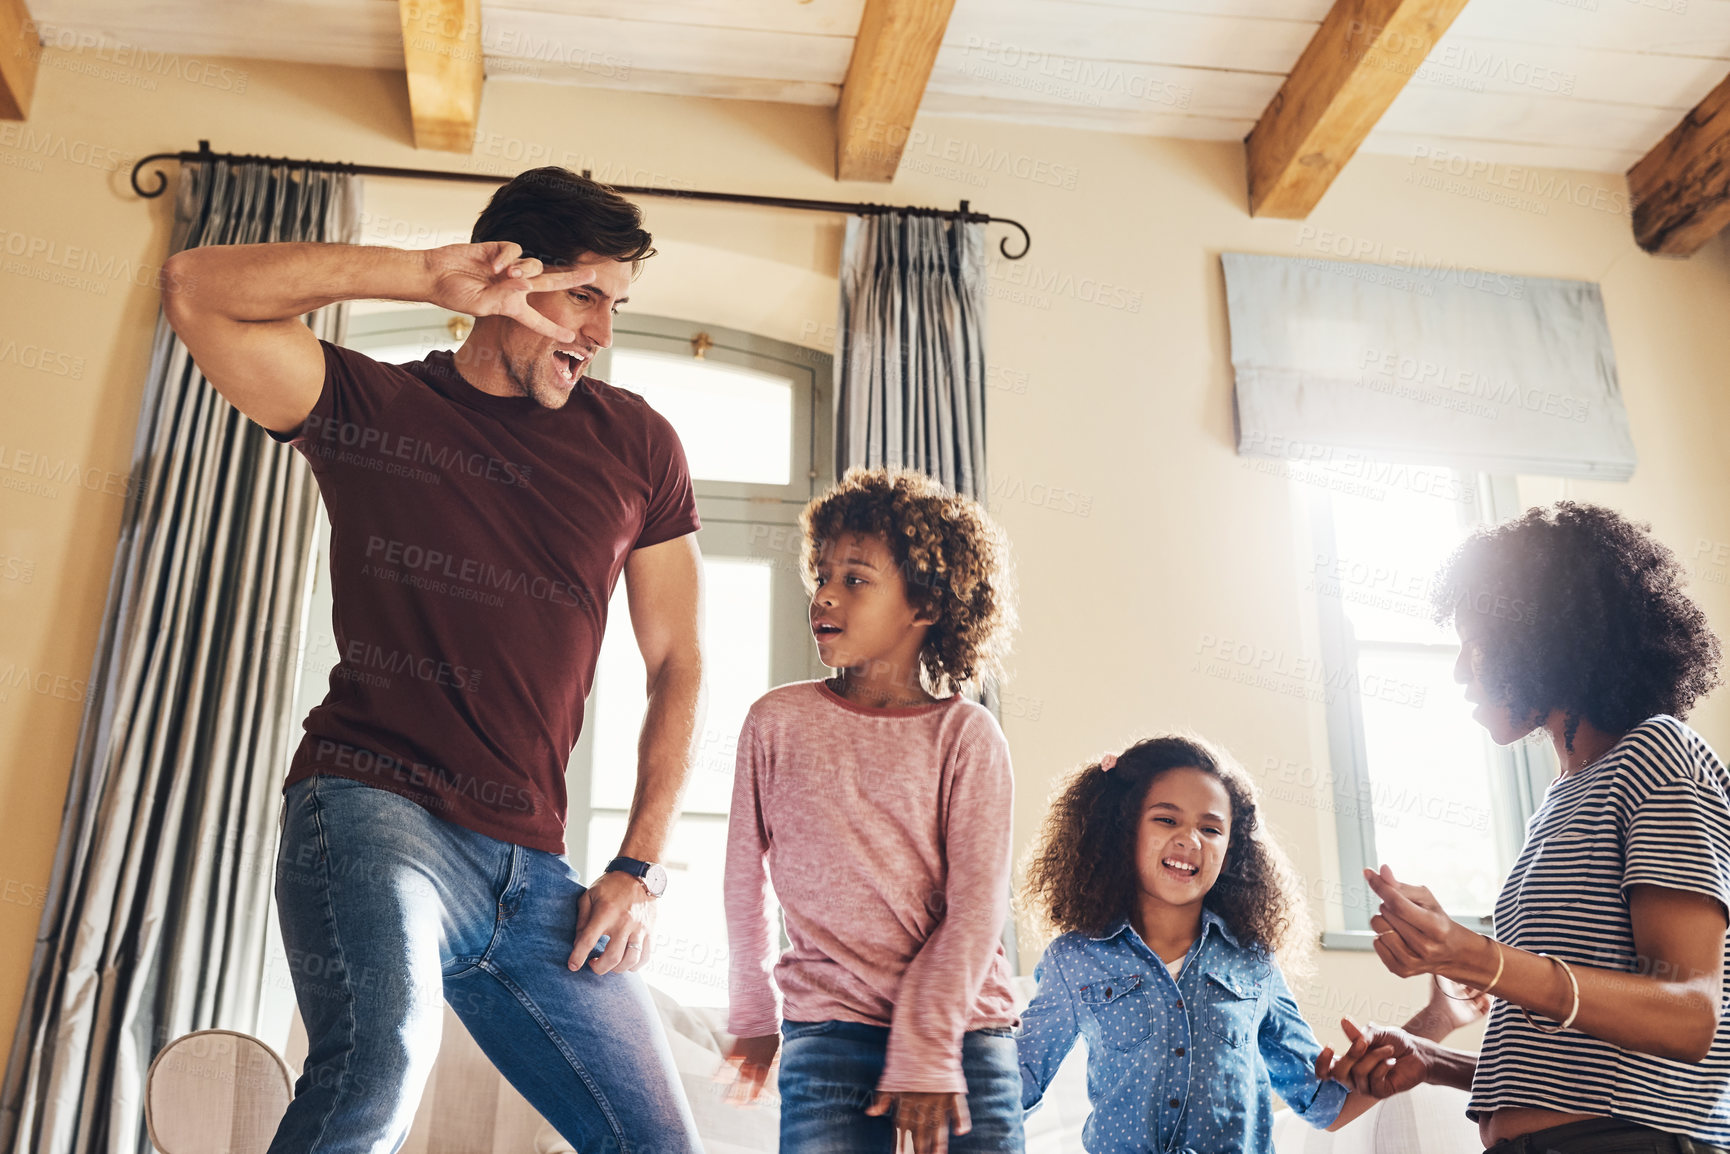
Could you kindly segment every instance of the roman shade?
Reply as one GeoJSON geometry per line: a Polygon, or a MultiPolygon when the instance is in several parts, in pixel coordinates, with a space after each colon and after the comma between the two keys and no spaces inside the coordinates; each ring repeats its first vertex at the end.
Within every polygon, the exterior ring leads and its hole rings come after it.
{"type": "Polygon", "coordinates": [[[1591,282],[1512,276],[1414,260],[1395,265],[1229,253],[1223,255],[1237,402],[1239,455],[1327,463],[1353,454],[1369,460],[1444,465],[1477,471],[1628,480],[1637,463],[1600,290],[1591,282]]]}

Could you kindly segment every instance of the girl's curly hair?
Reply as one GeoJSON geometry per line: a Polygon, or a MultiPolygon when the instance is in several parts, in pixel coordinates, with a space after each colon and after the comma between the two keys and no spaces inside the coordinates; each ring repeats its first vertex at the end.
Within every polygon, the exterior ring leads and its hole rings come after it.
{"type": "Polygon", "coordinates": [[[933,692],[947,693],[987,679],[1002,680],[1002,664],[1015,623],[1007,537],[976,501],[958,495],[927,475],[910,470],[854,468],[830,491],[811,501],[800,515],[804,537],[802,569],[807,589],[814,591],[818,559],[826,543],[848,532],[880,535],[886,540],[904,580],[909,601],[915,610],[934,619],[918,658],[924,676],[933,692]]]}
{"type": "Polygon", "coordinates": [[[1282,850],[1260,827],[1253,781],[1227,754],[1198,737],[1172,734],[1144,739],[1124,750],[1108,772],[1097,762],[1081,767],[1061,782],[1028,867],[1020,901],[1052,930],[1099,936],[1135,910],[1140,887],[1136,848],[1148,787],[1163,774],[1177,768],[1195,768],[1220,780],[1231,802],[1229,840],[1220,875],[1204,900],[1242,945],[1273,953],[1286,946],[1306,947],[1310,929],[1301,887],[1282,850]]]}
{"type": "Polygon", "coordinates": [[[1568,749],[1582,718],[1608,734],[1620,734],[1656,713],[1684,717],[1698,699],[1719,684],[1720,647],[1702,612],[1682,589],[1685,573],[1673,552],[1649,534],[1651,529],[1602,506],[1561,501],[1475,533],[1455,550],[1432,585],[1432,606],[1438,623],[1464,623],[1482,655],[1480,679],[1492,698],[1508,706],[1513,716],[1536,726],[1556,708],[1564,712],[1568,749]]]}

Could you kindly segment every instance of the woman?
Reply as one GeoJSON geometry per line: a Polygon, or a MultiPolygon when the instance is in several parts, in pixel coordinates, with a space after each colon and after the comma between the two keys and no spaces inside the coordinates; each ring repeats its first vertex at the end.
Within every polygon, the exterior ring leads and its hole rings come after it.
{"type": "Polygon", "coordinates": [[[1672,552],[1607,508],[1562,502],[1474,535],[1447,562],[1434,599],[1439,620],[1452,620],[1463,644],[1455,675],[1492,739],[1505,746],[1542,728],[1556,747],[1562,773],[1547,791],[1495,908],[1495,940],[1450,920],[1426,888],[1400,883],[1388,867],[1364,873],[1382,905],[1371,922],[1377,954],[1394,974],[1440,974],[1496,997],[1480,1055],[1465,1054],[1397,1029],[1347,1030],[1355,1041],[1330,1072],[1348,1085],[1384,1096],[1424,1081],[1468,1088],[1483,1143],[1494,1152],[1707,1151],[1730,1145],[1730,1016],[1719,1013],[1725,994],[1727,905],[1730,899],[1730,775],[1703,738],[1677,719],[1718,682],[1719,643],[1681,587],[1682,571],[1672,552]],[[1392,1046],[1392,1061],[1370,1051],[1392,1046]]]}

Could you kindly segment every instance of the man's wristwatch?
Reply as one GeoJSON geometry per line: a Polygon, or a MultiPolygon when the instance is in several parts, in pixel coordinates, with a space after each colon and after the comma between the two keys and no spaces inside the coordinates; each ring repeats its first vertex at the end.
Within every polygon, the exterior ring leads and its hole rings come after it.
{"type": "Polygon", "coordinates": [[[614,858],[607,866],[605,872],[623,872],[635,877],[645,888],[652,898],[659,898],[665,891],[667,880],[666,872],[661,865],[622,856],[614,858]]]}

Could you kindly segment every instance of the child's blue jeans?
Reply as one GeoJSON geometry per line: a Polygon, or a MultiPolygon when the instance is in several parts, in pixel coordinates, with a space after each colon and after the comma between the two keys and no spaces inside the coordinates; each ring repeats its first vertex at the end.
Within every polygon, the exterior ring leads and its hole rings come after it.
{"type": "Polygon", "coordinates": [[[402,1147],[439,1046],[446,999],[491,1061],[546,1119],[584,1154],[697,1154],[701,1147],[658,1015],[638,974],[567,970],[583,886],[563,856],[502,842],[440,819],[404,797],[341,777],[314,776],[287,789],[275,898],[310,1052],[294,1098],[270,1148],[271,1154],[387,1154],[402,1147]]]}
{"type": "MultiPolygon", "coordinates": [[[[892,1116],[870,1117],[865,1114],[884,1070],[889,1028],[843,1021],[785,1022],[780,1060],[780,1154],[894,1154],[895,1136],[892,1116]]],[[[1022,1154],[1024,1147],[1020,1068],[1012,1029],[973,1030],[964,1035],[962,1061],[972,1128],[966,1135],[948,1137],[951,1154],[1022,1154]]]]}

